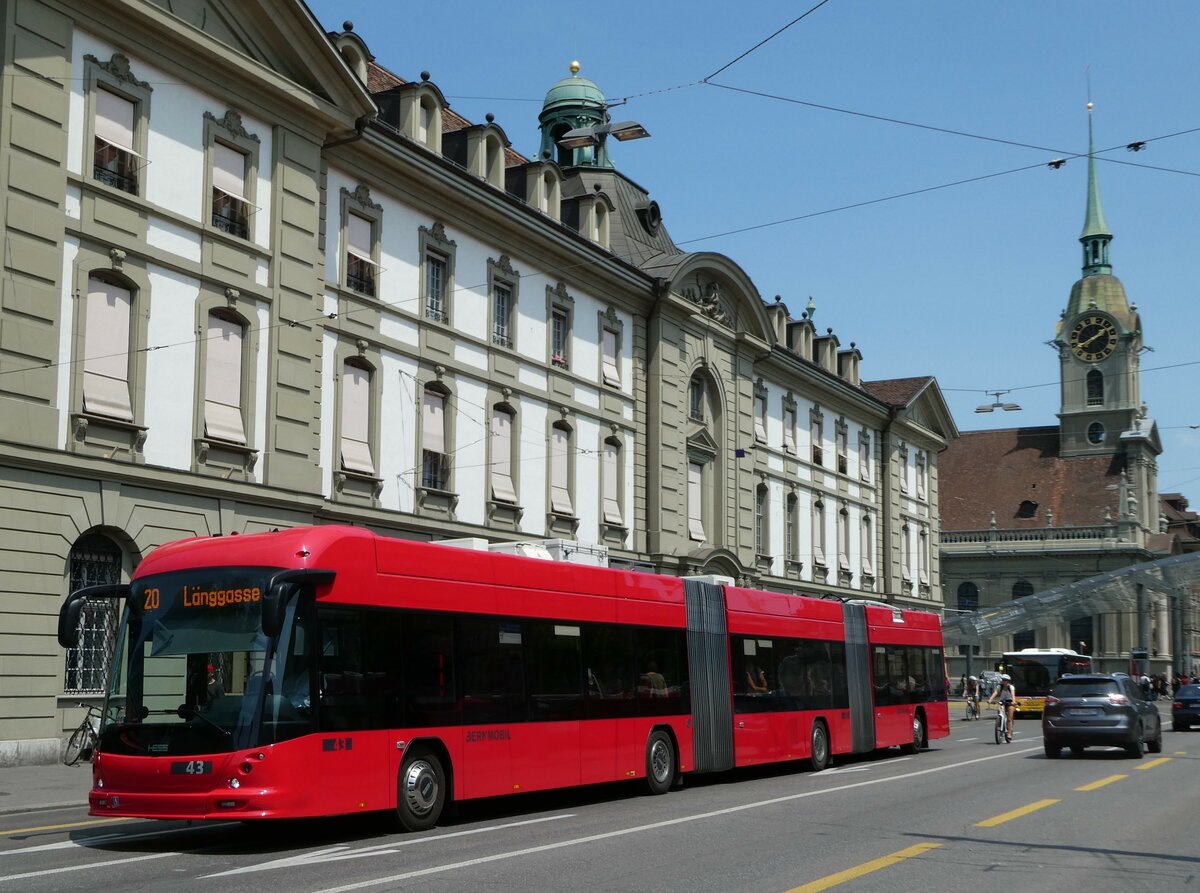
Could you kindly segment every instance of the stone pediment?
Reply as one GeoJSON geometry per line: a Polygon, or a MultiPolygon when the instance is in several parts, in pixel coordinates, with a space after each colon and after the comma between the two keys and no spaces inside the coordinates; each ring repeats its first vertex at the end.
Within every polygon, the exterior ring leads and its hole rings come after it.
{"type": "Polygon", "coordinates": [[[366,90],[341,59],[316,20],[306,10],[302,4],[286,0],[270,0],[252,4],[237,0],[148,0],[155,6],[214,41],[274,72],[281,77],[351,110],[365,102],[366,90]]]}
{"type": "Polygon", "coordinates": [[[709,456],[717,456],[719,445],[706,427],[694,431],[687,439],[687,447],[689,452],[709,456]]]}

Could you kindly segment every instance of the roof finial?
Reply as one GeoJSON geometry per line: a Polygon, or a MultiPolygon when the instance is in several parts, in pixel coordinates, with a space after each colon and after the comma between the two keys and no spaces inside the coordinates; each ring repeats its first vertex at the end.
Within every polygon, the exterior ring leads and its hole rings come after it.
{"type": "Polygon", "coordinates": [[[1087,201],[1084,227],[1080,238],[1084,251],[1083,272],[1085,276],[1100,274],[1111,274],[1111,263],[1109,255],[1109,244],[1112,240],[1112,235],[1106,222],[1102,206],[1095,164],[1094,134],[1092,113],[1094,106],[1090,98],[1090,65],[1088,71],[1088,86],[1089,100],[1087,104],[1088,114],[1089,147],[1088,156],[1088,184],[1087,201]]]}
{"type": "Polygon", "coordinates": [[[578,76],[578,74],[581,69],[581,63],[577,60],[572,60],[569,65],[569,70],[573,76],[578,76]]]}

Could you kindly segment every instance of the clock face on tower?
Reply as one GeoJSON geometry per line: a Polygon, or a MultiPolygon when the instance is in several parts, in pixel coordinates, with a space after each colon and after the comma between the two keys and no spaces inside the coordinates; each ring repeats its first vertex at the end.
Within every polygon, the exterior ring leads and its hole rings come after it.
{"type": "Polygon", "coordinates": [[[1075,356],[1086,362],[1099,362],[1107,358],[1115,351],[1118,341],[1117,326],[1107,317],[1096,313],[1081,317],[1069,334],[1068,342],[1075,356]]]}

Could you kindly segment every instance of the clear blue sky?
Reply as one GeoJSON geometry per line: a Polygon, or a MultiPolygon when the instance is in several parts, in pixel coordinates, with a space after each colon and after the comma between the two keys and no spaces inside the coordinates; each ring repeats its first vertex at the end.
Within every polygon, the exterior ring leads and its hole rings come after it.
{"type": "Polygon", "coordinates": [[[832,0],[705,84],[699,83],[817,3],[656,2],[617,0],[596,4],[462,2],[438,4],[311,0],[309,6],[329,31],[350,18],[381,64],[409,80],[428,70],[455,110],[474,122],[492,111],[517,150],[531,157],[538,148],[537,115],[546,91],[576,58],[611,101],[630,97],[612,116],[642,122],[653,138],[611,146],[616,166],[657,199],[672,237],[685,248],[726,253],[746,270],[767,301],[780,294],[796,317],[812,295],[818,324],[862,349],[867,379],[935,374],[961,430],[1057,424],[1059,365],[1047,342],[1080,272],[1087,160],[1077,157],[1055,171],[1044,162],[1086,152],[1089,65],[1101,191],[1113,239],[1112,267],[1141,313],[1148,351],[1143,357],[1142,394],[1164,438],[1158,481],[1163,492],[1180,491],[1200,510],[1200,429],[1200,357],[1197,277],[1200,273],[1200,110],[1196,39],[1200,32],[1200,3],[1190,0],[1145,2],[894,0],[832,0]],[[897,124],[726,89],[713,84],[1033,146],[1010,145],[897,124]],[[1020,413],[974,414],[997,388],[1024,408],[1020,413]],[[889,201],[876,200],[975,178],[986,178],[889,201]],[[727,232],[815,214],[736,235],[727,232]],[[1148,144],[1137,154],[1123,148],[1137,139],[1148,144]]]}

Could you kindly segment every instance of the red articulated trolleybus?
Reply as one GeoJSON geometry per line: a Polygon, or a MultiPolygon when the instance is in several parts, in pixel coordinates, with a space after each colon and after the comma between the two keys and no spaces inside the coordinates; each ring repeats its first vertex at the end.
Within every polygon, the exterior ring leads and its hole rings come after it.
{"type": "Polygon", "coordinates": [[[656,793],[668,791],[680,774],[803,759],[819,771],[835,756],[897,746],[912,754],[949,730],[940,620],[932,613],[899,610],[880,604],[800,597],[638,572],[584,566],[383,537],[358,528],[322,526],[259,534],[184,540],[157,548],[142,561],[130,584],[84,588],[68,595],[59,615],[59,640],[72,647],[84,599],[125,600],[93,767],[90,814],[169,819],[274,819],[392,810],[410,831],[433,827],[448,801],[640,778],[656,793]]]}

